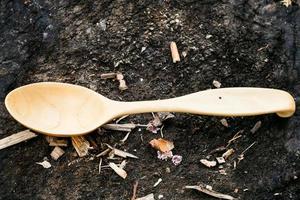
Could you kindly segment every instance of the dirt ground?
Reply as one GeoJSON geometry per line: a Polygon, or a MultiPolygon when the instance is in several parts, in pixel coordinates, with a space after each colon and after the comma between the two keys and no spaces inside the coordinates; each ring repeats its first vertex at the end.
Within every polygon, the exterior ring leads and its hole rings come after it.
{"type": "MultiPolygon", "coordinates": [[[[174,97],[211,88],[214,79],[222,83],[222,87],[245,86],[277,88],[287,90],[295,97],[300,95],[300,83],[298,76],[300,69],[300,11],[297,2],[286,9],[279,1],[235,0],[226,1],[208,0],[103,0],[99,1],[85,0],[70,1],[56,0],[1,0],[0,8],[0,138],[25,129],[10,117],[3,104],[4,97],[10,90],[25,84],[42,81],[59,81],[85,86],[115,100],[148,100],[174,97]],[[100,79],[100,73],[119,71],[123,73],[129,89],[120,93],[117,81],[100,79]],[[169,45],[171,41],[176,41],[179,51],[186,54],[179,63],[173,64],[170,55],[169,45]]],[[[42,135],[29,141],[0,151],[0,199],[131,199],[134,181],[138,181],[137,197],[141,197],[153,192],[157,200],[159,195],[163,195],[163,199],[215,199],[197,191],[185,190],[184,185],[194,185],[201,182],[210,185],[216,190],[241,199],[300,199],[300,120],[299,113],[288,119],[280,119],[274,115],[239,118],[227,118],[230,127],[224,127],[220,122],[220,118],[176,113],[174,118],[166,122],[163,131],[165,138],[174,142],[175,146],[174,153],[181,155],[183,159],[182,163],[175,167],[170,161],[161,161],[148,143],[151,139],[161,137],[142,128],[134,130],[124,144],[119,143],[126,133],[114,131],[96,131],[90,134],[96,141],[101,149],[91,152],[86,158],[78,158],[71,145],[64,149],[67,153],[58,161],[52,161],[49,155],[52,150],[42,135]],[[125,168],[129,176],[124,181],[111,170],[105,169],[98,175],[99,158],[94,156],[104,149],[103,143],[116,144],[119,149],[126,150],[138,156],[138,160],[129,160],[125,168]],[[209,169],[200,163],[200,159],[206,158],[211,150],[224,145],[240,130],[244,130],[241,137],[231,145],[236,151],[223,166],[227,174],[220,174],[218,167],[209,169]],[[255,141],[256,143],[245,154],[245,158],[234,168],[233,164],[237,159],[239,154],[255,141]],[[35,163],[42,161],[46,156],[52,165],[51,169],[45,169],[35,163]],[[259,119],[263,126],[254,134],[249,131],[259,119]],[[163,181],[154,189],[153,184],[161,177],[163,181]]],[[[146,124],[152,119],[151,113],[127,117],[123,122],[146,124]]],[[[108,160],[104,158],[103,165],[107,164],[108,160]]]]}

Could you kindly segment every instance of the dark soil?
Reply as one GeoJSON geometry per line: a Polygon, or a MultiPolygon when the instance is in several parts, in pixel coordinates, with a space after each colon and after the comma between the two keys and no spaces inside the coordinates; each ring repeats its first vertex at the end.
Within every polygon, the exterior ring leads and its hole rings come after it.
{"type": "MultiPolygon", "coordinates": [[[[100,1],[90,0],[65,1],[61,0],[1,0],[0,8],[0,138],[25,129],[10,117],[3,104],[3,99],[10,90],[25,84],[42,81],[61,81],[85,86],[115,100],[147,100],[173,97],[211,88],[213,80],[221,81],[222,87],[243,86],[268,87],[287,90],[294,96],[300,96],[300,83],[298,76],[300,69],[300,7],[295,3],[287,9],[279,1],[235,0],[227,1],[201,0],[104,0],[100,1]],[[123,92],[119,91],[117,82],[109,80],[100,80],[100,73],[119,71],[123,73],[130,89],[123,92]],[[188,53],[179,63],[173,64],[170,56],[169,41],[176,41],[179,51],[188,53]]],[[[90,133],[101,149],[84,158],[78,158],[72,146],[65,148],[66,154],[58,161],[52,161],[49,155],[52,149],[42,136],[0,151],[0,199],[131,199],[133,183],[138,180],[139,184],[137,192],[138,198],[153,192],[157,200],[158,195],[163,195],[163,199],[214,199],[204,194],[182,189],[186,185],[194,185],[201,182],[211,185],[216,190],[243,199],[300,199],[300,118],[297,113],[288,120],[280,119],[274,115],[242,118],[227,118],[230,127],[221,126],[220,118],[182,114],[178,114],[166,123],[164,129],[164,137],[175,142],[174,153],[182,155],[184,160],[176,167],[169,161],[161,161],[148,143],[151,139],[161,137],[144,129],[135,129],[124,144],[118,144],[118,148],[127,150],[138,156],[138,160],[130,160],[125,169],[129,175],[124,181],[112,171],[105,169],[98,175],[98,158],[92,159],[94,155],[104,149],[103,143],[116,144],[124,137],[124,133],[111,131],[90,133]],[[200,164],[199,160],[206,157],[211,150],[224,145],[240,130],[244,130],[243,136],[231,145],[237,151],[223,166],[227,175],[220,174],[218,168],[208,169],[200,164]],[[234,170],[233,164],[239,154],[255,141],[255,145],[246,152],[245,157],[234,170]],[[41,161],[47,156],[53,166],[49,169],[44,169],[35,163],[41,161]],[[258,120],[262,120],[262,126],[255,135],[249,131],[258,120]],[[153,185],[159,178],[164,179],[155,189],[153,185]],[[170,173],[166,173],[166,168],[170,168],[170,173]]],[[[124,122],[146,123],[152,118],[151,114],[129,116],[124,122]]]]}

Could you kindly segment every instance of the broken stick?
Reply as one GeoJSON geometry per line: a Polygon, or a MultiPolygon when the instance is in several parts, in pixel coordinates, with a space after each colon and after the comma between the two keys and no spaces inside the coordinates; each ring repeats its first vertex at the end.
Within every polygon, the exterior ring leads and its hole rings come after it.
{"type": "Polygon", "coordinates": [[[76,136],[72,137],[72,144],[74,147],[79,156],[79,157],[83,157],[87,155],[88,153],[89,148],[90,150],[90,143],[86,140],[84,136],[76,136]]]}
{"type": "Polygon", "coordinates": [[[38,135],[34,133],[29,130],[24,130],[26,131],[22,131],[7,137],[0,140],[0,150],[8,147],[19,143],[33,138],[37,136],[38,135]]]}

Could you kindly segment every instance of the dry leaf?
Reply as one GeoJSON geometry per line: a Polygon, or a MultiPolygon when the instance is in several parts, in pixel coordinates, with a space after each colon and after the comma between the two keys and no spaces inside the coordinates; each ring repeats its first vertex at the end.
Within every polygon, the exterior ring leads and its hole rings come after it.
{"type": "Polygon", "coordinates": [[[158,139],[154,139],[149,142],[152,147],[160,151],[161,152],[166,152],[171,151],[174,147],[174,146],[173,142],[160,138],[158,139]]]}

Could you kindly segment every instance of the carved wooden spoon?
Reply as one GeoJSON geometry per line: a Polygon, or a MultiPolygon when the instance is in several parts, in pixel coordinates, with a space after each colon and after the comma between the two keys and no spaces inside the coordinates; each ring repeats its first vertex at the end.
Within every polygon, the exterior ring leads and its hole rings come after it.
{"type": "Polygon", "coordinates": [[[139,113],[167,111],[172,112],[180,112],[197,114],[219,116],[248,116],[275,113],[281,117],[291,117],[295,111],[295,102],[292,96],[288,93],[282,90],[261,88],[233,88],[215,89],[207,90],[175,98],[162,100],[127,102],[122,102],[111,100],[91,90],[81,86],[63,83],[49,82],[42,82],[26,85],[18,88],[12,91],[6,96],[5,103],[8,111],[18,122],[31,129],[44,134],[56,136],[71,136],[87,134],[113,119],[128,114],[135,114],[139,113]]]}

